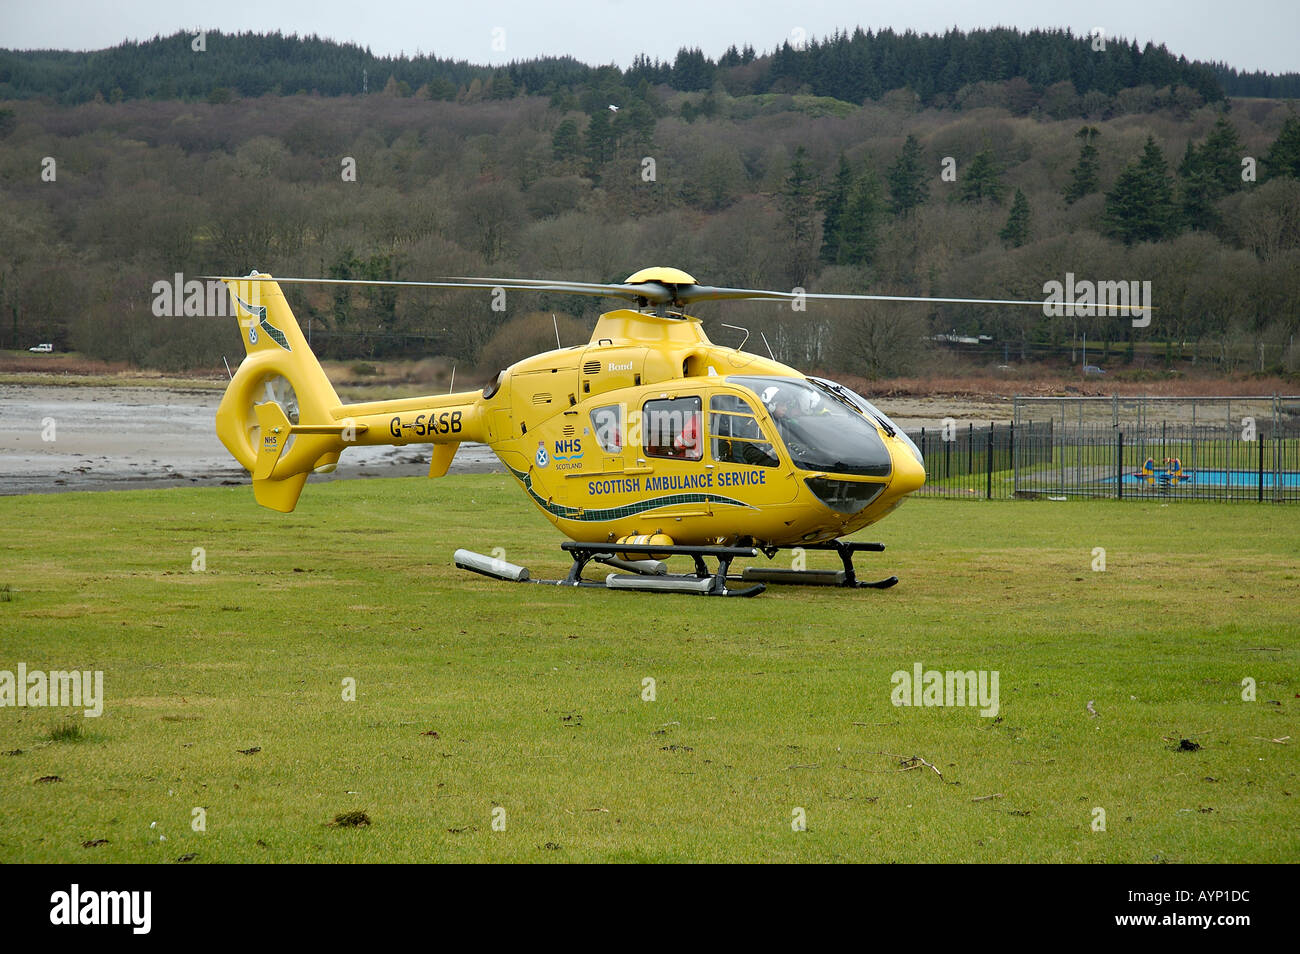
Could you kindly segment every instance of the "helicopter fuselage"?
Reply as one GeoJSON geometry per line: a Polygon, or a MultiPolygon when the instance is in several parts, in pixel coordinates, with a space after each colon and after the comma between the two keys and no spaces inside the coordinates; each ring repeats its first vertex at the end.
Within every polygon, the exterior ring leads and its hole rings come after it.
{"type": "Polygon", "coordinates": [[[854,408],[792,368],[767,358],[710,343],[697,319],[621,310],[603,314],[588,344],[539,354],[511,366],[474,400],[450,394],[440,406],[391,415],[383,430],[387,442],[430,440],[426,428],[457,429],[434,440],[480,440],[490,445],[537,507],[567,536],[580,542],[607,542],[640,537],[679,544],[734,543],[780,546],[826,541],[849,534],[885,516],[925,482],[919,454],[890,424],[854,408]]]}
{"type": "MultiPolygon", "coordinates": [[[[286,513],[294,508],[309,473],[332,471],[347,446],[432,444],[431,478],[445,474],[460,442],[481,442],[491,447],[533,502],[562,533],[579,543],[784,547],[833,541],[881,519],[925,482],[920,450],[884,414],[851,390],[755,354],[711,343],[697,318],[682,314],[622,309],[602,314],[588,343],[529,357],[510,366],[481,390],[352,404],[341,403],[299,329],[279,287],[269,276],[255,275],[246,281],[228,278],[248,351],[217,409],[217,435],[251,474],[255,498],[263,505],[286,513]]],[[[673,270],[651,269],[657,277],[675,279],[673,270]]]]}

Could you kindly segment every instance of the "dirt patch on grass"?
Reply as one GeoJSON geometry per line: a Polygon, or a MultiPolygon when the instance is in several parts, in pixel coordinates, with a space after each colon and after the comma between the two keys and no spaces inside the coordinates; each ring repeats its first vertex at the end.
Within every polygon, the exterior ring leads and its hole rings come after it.
{"type": "Polygon", "coordinates": [[[371,825],[371,820],[366,812],[359,810],[355,810],[336,815],[333,821],[329,823],[329,827],[340,828],[346,828],[367,827],[371,825]]]}

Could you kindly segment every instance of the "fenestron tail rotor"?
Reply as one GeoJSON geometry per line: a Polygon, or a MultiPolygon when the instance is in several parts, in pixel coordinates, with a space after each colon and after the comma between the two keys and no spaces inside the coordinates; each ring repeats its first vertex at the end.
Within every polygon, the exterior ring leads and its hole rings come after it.
{"type": "Polygon", "coordinates": [[[681,307],[697,302],[717,300],[828,301],[874,301],[949,304],[1025,305],[1042,307],[1046,302],[1039,300],[996,299],[860,294],[819,293],[724,287],[698,284],[692,276],[676,268],[653,267],[639,270],[621,283],[596,283],[559,280],[482,277],[449,277],[425,281],[239,276],[205,276],[207,280],[240,281],[274,281],[280,284],[308,284],[428,288],[448,289],[497,288],[600,297],[614,297],[632,301],[643,307],[651,305],[681,307]]]}

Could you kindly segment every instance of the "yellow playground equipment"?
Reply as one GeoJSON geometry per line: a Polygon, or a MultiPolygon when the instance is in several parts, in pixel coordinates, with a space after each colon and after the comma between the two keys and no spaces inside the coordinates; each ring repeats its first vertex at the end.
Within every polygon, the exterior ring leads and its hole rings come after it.
{"type": "Polygon", "coordinates": [[[1150,486],[1154,486],[1158,483],[1162,486],[1174,486],[1182,482],[1192,480],[1192,474],[1184,471],[1180,460],[1176,457],[1165,458],[1161,466],[1157,466],[1153,458],[1148,457],[1136,475],[1150,486]]]}

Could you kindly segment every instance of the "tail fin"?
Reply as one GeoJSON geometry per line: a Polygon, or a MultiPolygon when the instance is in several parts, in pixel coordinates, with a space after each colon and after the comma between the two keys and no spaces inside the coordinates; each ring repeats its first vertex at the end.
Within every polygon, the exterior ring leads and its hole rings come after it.
{"type": "Polygon", "coordinates": [[[217,434],[230,453],[252,474],[253,491],[259,504],[285,513],[293,510],[310,471],[331,471],[358,425],[338,423],[334,413],[342,404],[302,333],[277,282],[270,281],[226,280],[235,308],[247,354],[226,391],[216,414],[217,434]]]}

